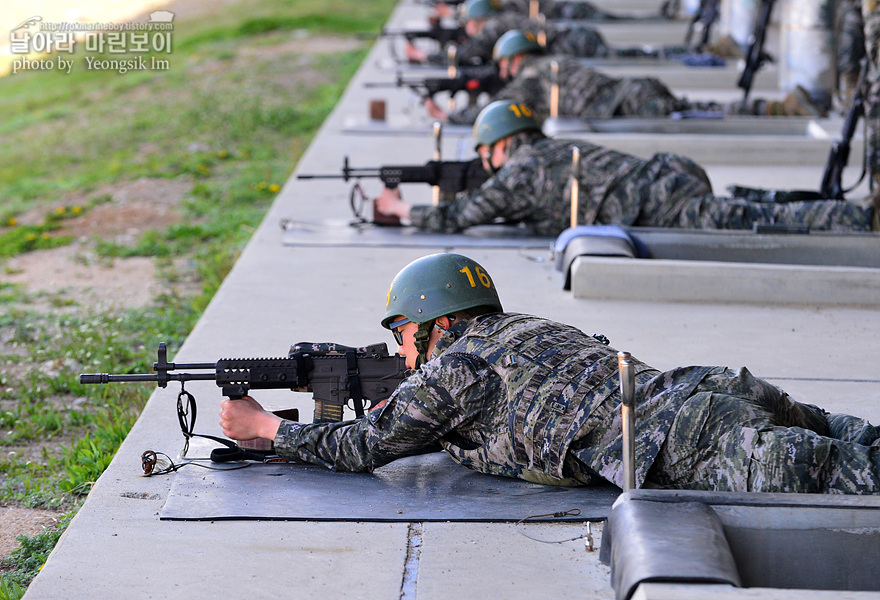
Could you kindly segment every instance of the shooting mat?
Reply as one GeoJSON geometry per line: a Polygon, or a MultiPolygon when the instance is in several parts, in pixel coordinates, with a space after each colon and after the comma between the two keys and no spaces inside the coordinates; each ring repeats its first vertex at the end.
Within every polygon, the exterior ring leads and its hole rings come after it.
{"type": "Polygon", "coordinates": [[[519,480],[482,474],[458,465],[443,451],[398,460],[371,473],[335,473],[319,466],[284,464],[253,464],[246,468],[231,470],[209,470],[190,465],[176,473],[167,500],[159,515],[161,520],[287,520],[408,522],[428,521],[515,522],[530,516],[581,509],[578,516],[541,518],[530,521],[596,521],[605,519],[621,490],[611,485],[573,488],[538,485],[519,480]]]}
{"type": "Polygon", "coordinates": [[[553,244],[553,238],[535,237],[522,228],[502,225],[490,225],[474,227],[461,234],[444,234],[422,231],[412,227],[377,226],[368,224],[354,226],[341,221],[310,222],[291,220],[284,220],[281,225],[283,233],[283,244],[287,246],[323,246],[340,247],[344,246],[387,247],[399,246],[440,248],[463,247],[507,248],[537,248],[549,250],[553,244]]]}
{"type": "MultiPolygon", "coordinates": [[[[377,135],[385,135],[398,137],[407,136],[426,138],[431,138],[433,131],[433,121],[414,122],[411,118],[405,117],[400,119],[392,119],[388,121],[362,120],[351,118],[346,119],[341,131],[346,134],[377,135]]],[[[469,125],[457,125],[443,124],[442,133],[444,137],[467,138],[470,143],[473,135],[473,128],[469,125]]],[[[471,141],[470,148],[474,147],[471,141]]]]}

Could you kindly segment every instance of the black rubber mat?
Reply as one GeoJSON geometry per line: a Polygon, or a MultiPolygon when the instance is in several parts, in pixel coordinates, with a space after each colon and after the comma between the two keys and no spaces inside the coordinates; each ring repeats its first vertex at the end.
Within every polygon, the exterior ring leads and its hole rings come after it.
{"type": "Polygon", "coordinates": [[[286,220],[281,223],[283,234],[283,244],[287,246],[327,246],[331,247],[364,246],[392,247],[397,246],[441,248],[456,247],[513,248],[539,248],[549,250],[553,244],[553,238],[537,237],[520,227],[500,225],[489,225],[472,227],[464,233],[454,234],[445,234],[422,231],[412,227],[393,227],[364,224],[354,226],[342,221],[312,222],[286,220]]]}
{"type": "Polygon", "coordinates": [[[572,488],[534,484],[519,480],[480,474],[457,464],[444,452],[399,459],[371,474],[336,473],[319,466],[284,464],[255,464],[243,469],[215,471],[189,466],[177,472],[160,518],[164,520],[289,520],[410,522],[426,521],[514,522],[537,515],[550,515],[529,521],[596,521],[605,519],[621,490],[612,485],[572,488]],[[564,512],[564,516],[551,515],[564,512]]]}

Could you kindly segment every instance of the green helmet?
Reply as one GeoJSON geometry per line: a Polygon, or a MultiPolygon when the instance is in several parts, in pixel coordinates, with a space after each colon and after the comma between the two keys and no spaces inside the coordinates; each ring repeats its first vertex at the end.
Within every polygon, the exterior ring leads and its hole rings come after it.
{"type": "Polygon", "coordinates": [[[501,311],[502,307],[493,281],[483,267],[473,260],[465,256],[451,253],[439,253],[419,258],[402,269],[391,282],[386,301],[386,313],[380,325],[388,329],[395,317],[402,316],[415,323],[422,324],[458,311],[485,306],[501,311]]]}
{"type": "Polygon", "coordinates": [[[493,61],[497,63],[502,58],[511,58],[519,54],[531,54],[544,52],[544,48],[539,44],[535,35],[530,32],[524,32],[520,30],[509,30],[498,38],[493,48],[493,61]]]}
{"type": "Polygon", "coordinates": [[[541,132],[541,127],[535,119],[531,110],[527,105],[507,100],[500,100],[491,103],[482,109],[475,121],[473,128],[473,135],[476,149],[482,145],[491,145],[504,138],[519,132],[532,130],[541,132]]]}
{"type": "Polygon", "coordinates": [[[466,21],[476,19],[484,19],[495,15],[500,9],[500,4],[499,0],[468,0],[463,6],[461,10],[461,20],[466,21]]]}

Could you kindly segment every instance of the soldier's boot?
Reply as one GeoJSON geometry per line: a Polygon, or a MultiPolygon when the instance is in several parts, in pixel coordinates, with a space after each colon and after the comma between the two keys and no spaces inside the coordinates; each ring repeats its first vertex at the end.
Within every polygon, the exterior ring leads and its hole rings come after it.
{"type": "Polygon", "coordinates": [[[766,101],[765,114],[771,116],[799,116],[824,117],[828,115],[825,110],[813,101],[806,89],[801,86],[797,86],[781,101],[766,101]]]}
{"type": "Polygon", "coordinates": [[[738,59],[740,58],[744,58],[744,53],[743,49],[732,36],[728,35],[721,38],[715,42],[707,45],[704,50],[721,57],[738,59]]]}

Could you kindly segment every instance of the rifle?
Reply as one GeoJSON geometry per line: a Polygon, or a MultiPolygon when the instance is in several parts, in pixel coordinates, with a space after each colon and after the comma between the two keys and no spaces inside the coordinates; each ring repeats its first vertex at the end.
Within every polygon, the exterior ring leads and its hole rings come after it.
{"type": "Polygon", "coordinates": [[[747,101],[752,85],[754,75],[766,61],[772,62],[772,57],[763,51],[767,29],[775,0],[762,0],[761,13],[759,18],[756,22],[754,32],[751,37],[751,43],[747,55],[745,66],[737,85],[744,90],[743,102],[747,101]]]}
{"type": "Polygon", "coordinates": [[[212,451],[212,460],[219,461],[237,460],[241,458],[262,459],[266,455],[252,454],[230,441],[213,436],[193,433],[196,417],[195,398],[184,389],[186,381],[214,381],[224,395],[235,401],[248,395],[251,389],[284,389],[314,393],[314,423],[338,422],[343,420],[344,408],[350,399],[357,418],[363,417],[365,408],[372,409],[381,401],[387,399],[406,376],[407,370],[403,356],[389,355],[385,343],[356,348],[333,344],[306,343],[292,345],[287,358],[225,358],[213,363],[168,363],[166,343],[159,343],[157,357],[152,374],[81,374],[79,378],[81,384],[104,384],[114,382],[156,382],[158,387],[166,388],[169,381],[181,381],[181,390],[178,396],[178,417],[184,438],[203,437],[222,443],[228,448],[212,451]]]}
{"type": "Polygon", "coordinates": [[[718,18],[719,14],[719,0],[701,0],[698,11],[689,23],[684,41],[684,45],[691,50],[701,50],[705,47],[709,40],[712,26],[718,18]],[[692,44],[692,37],[696,28],[698,23],[702,32],[701,38],[699,44],[692,44]]]}
{"type": "Polygon", "coordinates": [[[843,171],[848,163],[852,140],[859,120],[864,114],[864,99],[863,94],[867,69],[867,59],[862,59],[860,72],[856,90],[844,120],[841,139],[832,145],[818,191],[806,190],[779,190],[738,186],[729,186],[728,189],[734,197],[759,202],[793,202],[829,199],[844,200],[845,194],[860,184],[865,175],[864,168],[858,181],[851,188],[844,189],[842,182],[843,171]]]}
{"type": "Polygon", "coordinates": [[[399,72],[395,82],[369,82],[364,84],[365,87],[379,88],[384,87],[408,87],[423,99],[433,98],[438,92],[447,92],[452,96],[461,91],[467,92],[471,97],[475,97],[482,93],[493,95],[502,89],[506,83],[498,74],[494,67],[490,69],[472,70],[460,70],[459,75],[454,77],[432,78],[406,78],[399,72]]]}
{"type": "MultiPolygon", "coordinates": [[[[844,199],[845,190],[842,185],[842,173],[848,162],[852,139],[859,121],[864,115],[864,100],[863,93],[867,70],[867,60],[862,58],[859,77],[856,89],[844,120],[841,139],[833,144],[829,154],[819,191],[824,197],[832,199],[844,199]]],[[[861,182],[860,178],[855,186],[861,182]]]]}
{"type": "MultiPolygon", "coordinates": [[[[341,174],[309,174],[297,175],[297,179],[341,179],[347,183],[349,179],[372,178],[379,178],[387,188],[392,189],[403,183],[426,183],[432,186],[437,186],[441,192],[454,194],[461,191],[480,187],[489,177],[478,158],[465,161],[447,161],[433,160],[421,165],[371,167],[367,168],[354,168],[349,166],[349,158],[345,155],[341,174]]],[[[352,210],[355,216],[363,221],[362,210],[365,194],[356,180],[351,192],[350,201],[352,210]]]]}
{"type": "Polygon", "coordinates": [[[468,37],[463,27],[445,27],[438,23],[434,23],[427,29],[399,30],[385,29],[384,27],[381,32],[381,37],[404,37],[408,42],[412,42],[418,39],[431,39],[443,46],[453,43],[459,44],[465,41],[468,37]]]}

